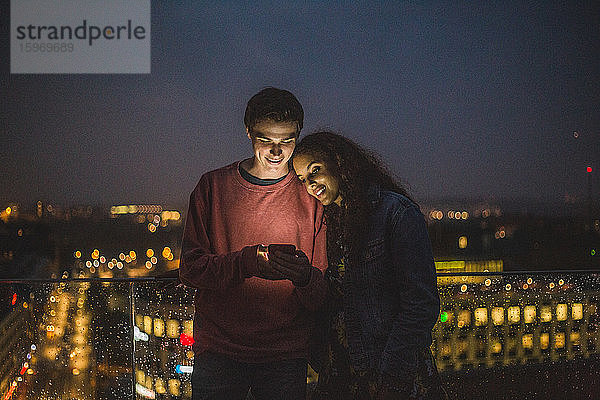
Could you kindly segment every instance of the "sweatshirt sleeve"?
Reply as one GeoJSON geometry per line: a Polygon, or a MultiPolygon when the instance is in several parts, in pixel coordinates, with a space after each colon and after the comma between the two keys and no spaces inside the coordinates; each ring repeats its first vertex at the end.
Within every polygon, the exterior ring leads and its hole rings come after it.
{"type": "Polygon", "coordinates": [[[191,195],[183,236],[180,262],[179,275],[181,282],[188,286],[199,289],[222,290],[235,286],[243,282],[245,278],[253,276],[257,271],[257,246],[248,246],[238,251],[225,254],[211,254],[211,247],[208,232],[209,217],[205,211],[207,207],[202,195],[203,178],[191,195]]]}
{"type": "Polygon", "coordinates": [[[325,299],[327,291],[327,284],[324,277],[324,273],[327,268],[326,235],[326,226],[324,222],[322,206],[318,205],[318,211],[316,216],[313,245],[313,250],[311,260],[312,267],[311,276],[309,282],[306,286],[296,288],[295,290],[300,303],[306,308],[312,311],[316,311],[323,303],[325,299]]]}
{"type": "Polygon", "coordinates": [[[437,286],[437,281],[431,247],[424,218],[416,207],[410,207],[396,215],[393,224],[393,262],[396,269],[396,282],[399,293],[402,293],[399,311],[394,323],[381,359],[380,371],[384,374],[394,377],[403,376],[407,377],[415,375],[417,352],[428,344],[428,338],[439,314],[440,302],[437,286]]]}

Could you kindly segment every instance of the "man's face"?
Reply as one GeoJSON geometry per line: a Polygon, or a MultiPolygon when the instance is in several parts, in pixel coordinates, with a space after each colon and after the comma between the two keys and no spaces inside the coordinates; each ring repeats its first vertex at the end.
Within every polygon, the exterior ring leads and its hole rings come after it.
{"type": "Polygon", "coordinates": [[[254,160],[251,173],[261,179],[274,179],[282,177],[288,173],[288,162],[294,150],[297,136],[297,124],[294,122],[277,122],[269,120],[258,122],[250,131],[247,127],[247,133],[252,143],[254,155],[254,160]]]}

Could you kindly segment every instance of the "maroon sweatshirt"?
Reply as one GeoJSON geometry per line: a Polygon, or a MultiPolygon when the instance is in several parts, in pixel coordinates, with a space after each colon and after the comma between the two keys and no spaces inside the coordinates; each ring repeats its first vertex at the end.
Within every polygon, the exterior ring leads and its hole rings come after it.
{"type": "Polygon", "coordinates": [[[255,185],[243,179],[239,172],[238,162],[203,175],[191,195],[184,233],[180,266],[180,278],[183,283],[196,289],[194,327],[194,350],[196,354],[206,351],[216,352],[244,362],[266,362],[307,356],[309,335],[313,325],[312,312],[324,301],[326,286],[323,276],[327,264],[325,230],[322,218],[323,208],[307,191],[291,171],[282,181],[266,186],[255,185]],[[314,266],[308,286],[297,288],[288,280],[273,281],[255,277],[257,270],[256,245],[289,242],[305,253],[314,266]]]}

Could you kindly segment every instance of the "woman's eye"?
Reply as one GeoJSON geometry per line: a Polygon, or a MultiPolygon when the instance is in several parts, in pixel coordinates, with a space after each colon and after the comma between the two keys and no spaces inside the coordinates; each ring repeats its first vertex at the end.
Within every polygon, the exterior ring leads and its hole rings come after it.
{"type": "Polygon", "coordinates": [[[320,167],[314,167],[312,171],[312,175],[313,174],[317,173],[320,169],[320,167]]]}

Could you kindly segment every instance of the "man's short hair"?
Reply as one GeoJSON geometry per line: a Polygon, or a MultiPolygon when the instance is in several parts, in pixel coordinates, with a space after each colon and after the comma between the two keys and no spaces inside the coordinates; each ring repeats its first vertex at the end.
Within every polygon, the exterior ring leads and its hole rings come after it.
{"type": "Polygon", "coordinates": [[[296,122],[298,127],[298,134],[303,126],[303,120],[304,114],[303,109],[297,98],[289,91],[272,87],[267,87],[256,94],[248,101],[244,117],[244,125],[251,131],[254,126],[258,123],[267,120],[271,120],[277,122],[296,122]]]}

